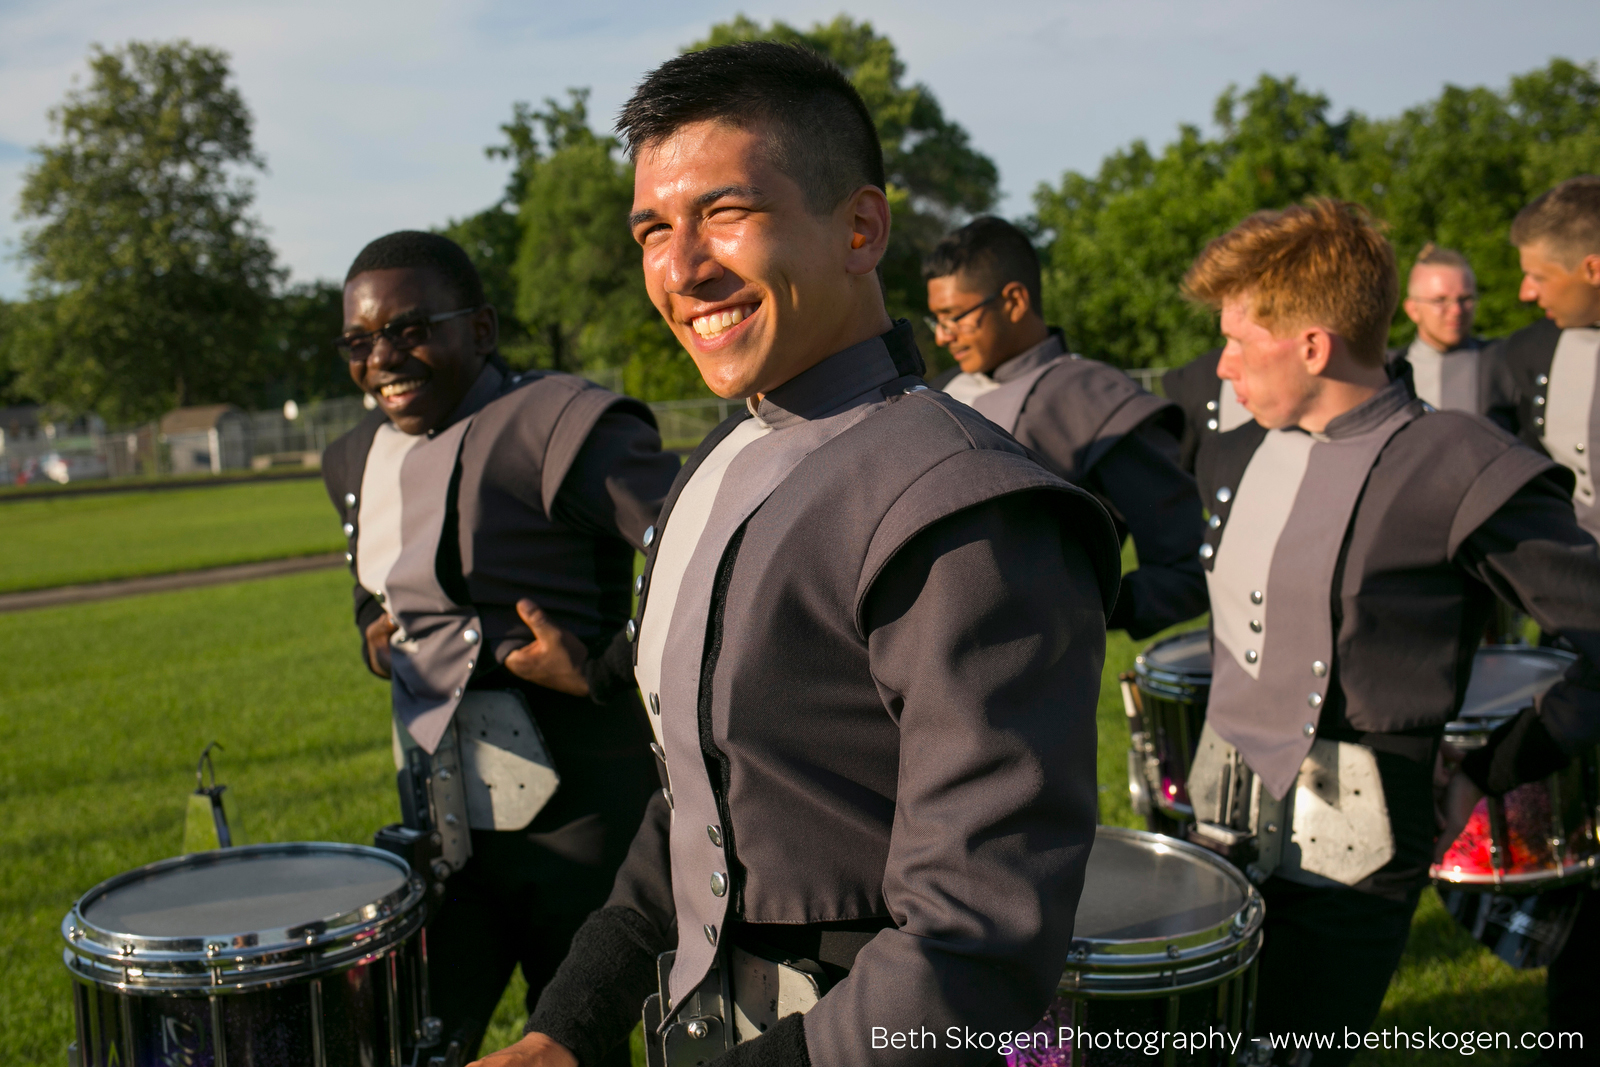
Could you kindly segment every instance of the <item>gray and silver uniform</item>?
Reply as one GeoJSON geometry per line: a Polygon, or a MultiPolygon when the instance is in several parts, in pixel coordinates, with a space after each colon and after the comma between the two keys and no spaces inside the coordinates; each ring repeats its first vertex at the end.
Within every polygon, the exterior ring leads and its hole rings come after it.
{"type": "MultiPolygon", "coordinates": [[[[870,1049],[869,1028],[1019,1028],[1043,1013],[1064,962],[1094,824],[1094,707],[1118,565],[1112,524],[1093,499],[1037,466],[1020,447],[963,406],[923,386],[908,326],[831,356],[717,429],[685,465],[652,544],[642,598],[637,669],[668,772],[607,906],[592,918],[528,1023],[591,1060],[634,1025],[642,999],[655,988],[655,953],[675,947],[668,1013],[698,984],[721,947],[781,939],[829,966],[838,980],[809,1014],[792,1016],[735,1053],[740,1064],[927,1062],[921,1053],[870,1049]]],[[[988,1053],[952,1053],[944,1063],[982,1062],[988,1053]]]]}

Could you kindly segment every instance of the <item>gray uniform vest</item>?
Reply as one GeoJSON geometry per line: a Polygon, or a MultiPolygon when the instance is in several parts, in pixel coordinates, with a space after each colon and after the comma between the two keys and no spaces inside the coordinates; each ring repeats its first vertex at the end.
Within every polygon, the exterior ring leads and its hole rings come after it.
{"type": "Polygon", "coordinates": [[[1103,508],[1027,459],[1021,448],[953,402],[897,371],[882,338],[843,351],[784,388],[785,410],[764,402],[753,417],[719,431],[664,513],[645,574],[636,668],[669,775],[671,880],[679,940],[668,984],[670,1017],[711,968],[733,902],[746,922],[800,924],[886,915],[883,882],[900,759],[897,730],[867,667],[862,607],[881,569],[917,532],[962,509],[1013,493],[1033,492],[1068,516],[1095,562],[1105,608],[1116,597],[1115,537],[1103,508]],[[727,756],[729,779],[712,784],[700,735],[707,718],[717,748],[727,756]],[[740,871],[732,871],[718,793],[737,827],[740,871]],[[840,399],[803,418],[791,413],[818,405],[823,390],[840,399]],[[818,750],[819,732],[839,741],[818,750]]]}
{"type": "Polygon", "coordinates": [[[1216,732],[1234,746],[1276,798],[1286,796],[1316,736],[1318,713],[1326,696],[1334,645],[1329,597],[1342,544],[1369,472],[1392,435],[1420,414],[1401,388],[1391,386],[1363,415],[1363,425],[1332,439],[1294,429],[1269,431],[1244,472],[1208,577],[1214,634],[1213,678],[1206,718],[1216,732]]]}

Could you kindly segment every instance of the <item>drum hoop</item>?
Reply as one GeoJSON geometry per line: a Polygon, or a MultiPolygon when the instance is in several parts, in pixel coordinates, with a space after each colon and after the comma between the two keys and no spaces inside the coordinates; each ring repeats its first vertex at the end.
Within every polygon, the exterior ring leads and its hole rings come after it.
{"type": "Polygon", "coordinates": [[[1510,895],[1532,894],[1591,880],[1600,869],[1600,855],[1591,855],[1569,864],[1564,864],[1560,870],[1550,868],[1540,871],[1498,875],[1493,873],[1477,874],[1444,870],[1437,864],[1430,866],[1430,878],[1441,888],[1471,891],[1498,892],[1510,895]]]}
{"type": "Polygon", "coordinates": [[[1087,971],[1065,970],[1057,991],[1060,995],[1091,1000],[1146,1000],[1155,995],[1166,996],[1187,994],[1206,990],[1234,979],[1250,970],[1256,963],[1263,940],[1260,927],[1220,957],[1186,965],[1181,961],[1164,960],[1166,967],[1151,966],[1136,970],[1117,971],[1106,969],[1087,971]]]}
{"type": "Polygon", "coordinates": [[[1166,645],[1191,638],[1203,629],[1181,633],[1154,643],[1136,656],[1134,670],[1140,688],[1152,693],[1201,703],[1208,693],[1212,680],[1212,670],[1198,671],[1184,671],[1157,665],[1150,661],[1149,653],[1166,645]]]}
{"type": "Polygon", "coordinates": [[[1069,950],[1068,973],[1105,974],[1144,974],[1194,969],[1224,958],[1258,937],[1264,920],[1265,904],[1258,889],[1238,869],[1210,851],[1189,842],[1150,832],[1100,825],[1096,835],[1190,856],[1222,875],[1240,891],[1244,901],[1231,916],[1211,926],[1178,936],[1122,939],[1074,937],[1069,950]]]}
{"type": "Polygon", "coordinates": [[[379,957],[414,934],[423,922],[425,885],[404,860],[382,849],[344,843],[300,842],[246,846],[186,855],[152,863],[103,881],[81,897],[61,923],[67,946],[63,961],[75,975],[100,986],[176,991],[243,992],[322,975],[379,957]],[[299,855],[304,854],[357,856],[388,863],[406,878],[395,891],[345,914],[312,920],[285,928],[185,936],[144,936],[104,929],[83,918],[86,907],[119,887],[165,871],[257,855],[299,855]]]}

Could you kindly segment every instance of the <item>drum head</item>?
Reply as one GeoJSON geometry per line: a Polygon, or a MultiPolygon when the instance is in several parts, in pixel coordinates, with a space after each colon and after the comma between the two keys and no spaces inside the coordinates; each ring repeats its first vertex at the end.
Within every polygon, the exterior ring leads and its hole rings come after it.
{"type": "Polygon", "coordinates": [[[1241,877],[1222,861],[1146,835],[1111,834],[1101,827],[1090,855],[1084,887],[1076,917],[1073,939],[1093,942],[1183,938],[1224,924],[1244,908],[1248,896],[1241,877]]]}
{"type": "Polygon", "coordinates": [[[1462,725],[1478,729],[1489,728],[1514,715],[1533,702],[1534,698],[1556,682],[1575,659],[1572,655],[1552,649],[1512,646],[1492,646],[1478,649],[1475,655],[1472,673],[1459,717],[1462,725]]]}
{"type": "Polygon", "coordinates": [[[1209,629],[1199,629],[1168,638],[1149,647],[1139,656],[1139,665],[1203,682],[1209,682],[1211,674],[1211,643],[1209,629]]]}
{"type": "Polygon", "coordinates": [[[156,938],[217,936],[283,929],[339,919],[403,891],[409,874],[394,863],[376,856],[338,852],[303,851],[283,853],[227,850],[195,856],[193,864],[160,865],[141,876],[111,887],[80,907],[85,920],[102,931],[156,938]]]}

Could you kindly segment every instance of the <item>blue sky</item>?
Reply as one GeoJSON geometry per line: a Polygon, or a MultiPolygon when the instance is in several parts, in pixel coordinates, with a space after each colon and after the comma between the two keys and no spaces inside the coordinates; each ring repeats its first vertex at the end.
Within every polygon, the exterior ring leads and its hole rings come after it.
{"type": "Polygon", "coordinates": [[[0,256],[0,298],[21,296],[26,280],[14,261],[16,195],[32,146],[52,136],[45,114],[83,74],[90,44],[183,37],[231,52],[238,85],[255,115],[257,143],[270,169],[257,178],[257,212],[295,278],[338,277],[364,241],[395,228],[429,226],[478,210],[498,197],[506,166],[483,157],[514,102],[562,95],[568,86],[591,86],[593,115],[610,117],[641,73],[735,12],[804,25],[847,11],[894,39],[914,81],[923,81],[1000,167],[1007,214],[1027,213],[1033,188],[1068,169],[1093,170],[1105,153],[1138,137],[1163,144],[1181,121],[1207,125],[1214,99],[1230,83],[1248,84],[1261,73],[1293,74],[1343,108],[1387,116],[1435,95],[1444,83],[1496,85],[1559,54],[1584,62],[1600,54],[1600,6],[1592,0],[1544,0],[1531,4],[1461,0],[1322,0],[1313,4],[1260,0],[1055,0],[795,2],[781,6],[718,0],[545,2],[493,0],[320,0],[0,0],[0,256]]]}

